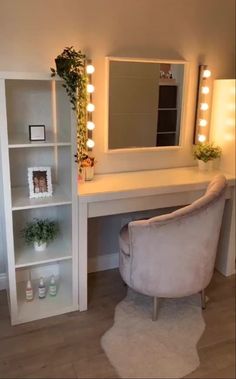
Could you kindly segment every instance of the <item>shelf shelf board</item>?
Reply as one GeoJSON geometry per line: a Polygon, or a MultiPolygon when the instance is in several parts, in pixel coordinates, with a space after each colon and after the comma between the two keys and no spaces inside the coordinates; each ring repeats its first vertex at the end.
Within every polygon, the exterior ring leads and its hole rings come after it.
{"type": "Polygon", "coordinates": [[[59,186],[53,184],[53,193],[52,197],[31,199],[29,197],[29,192],[28,187],[18,187],[12,188],[12,211],[27,209],[38,208],[52,206],[63,205],[72,203],[71,197],[59,186]]]}
{"type": "Polygon", "coordinates": [[[59,279],[59,283],[56,297],[51,297],[47,292],[46,298],[39,300],[37,290],[38,285],[38,281],[32,281],[32,285],[34,290],[34,299],[30,302],[25,302],[25,292],[26,282],[21,282],[17,283],[18,314],[14,320],[13,319],[13,324],[17,324],[31,321],[61,314],[77,310],[78,306],[73,305],[72,291],[72,287],[71,278],[69,280],[59,279]]]}
{"type": "Polygon", "coordinates": [[[22,134],[11,136],[9,137],[9,141],[8,145],[9,149],[18,148],[38,148],[60,146],[71,146],[71,142],[69,142],[54,135],[48,132],[47,136],[46,141],[29,141],[29,137],[26,135],[22,134]]]}
{"type": "Polygon", "coordinates": [[[69,240],[68,243],[59,238],[57,240],[49,244],[46,250],[42,252],[36,252],[32,246],[23,245],[21,240],[18,245],[16,242],[15,255],[15,268],[17,269],[25,267],[35,266],[37,265],[66,260],[72,259],[72,255],[71,248],[69,245],[69,240]]]}

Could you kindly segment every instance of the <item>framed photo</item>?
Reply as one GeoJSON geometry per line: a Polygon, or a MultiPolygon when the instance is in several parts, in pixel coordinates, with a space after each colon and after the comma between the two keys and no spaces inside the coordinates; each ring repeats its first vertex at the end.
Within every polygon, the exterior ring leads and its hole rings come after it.
{"type": "Polygon", "coordinates": [[[46,139],[45,125],[29,125],[29,140],[32,141],[45,141],[46,139]]]}
{"type": "Polygon", "coordinates": [[[49,167],[32,167],[28,168],[28,173],[29,193],[29,197],[32,198],[43,198],[52,196],[52,191],[51,172],[51,168],[49,167]]]}

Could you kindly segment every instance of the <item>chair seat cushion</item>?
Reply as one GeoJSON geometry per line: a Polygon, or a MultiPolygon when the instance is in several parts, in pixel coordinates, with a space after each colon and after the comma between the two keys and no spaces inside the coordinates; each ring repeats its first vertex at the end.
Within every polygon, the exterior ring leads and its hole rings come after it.
{"type": "Polygon", "coordinates": [[[125,224],[120,231],[119,238],[119,243],[121,252],[129,256],[130,254],[130,246],[129,237],[128,224],[125,224]]]}

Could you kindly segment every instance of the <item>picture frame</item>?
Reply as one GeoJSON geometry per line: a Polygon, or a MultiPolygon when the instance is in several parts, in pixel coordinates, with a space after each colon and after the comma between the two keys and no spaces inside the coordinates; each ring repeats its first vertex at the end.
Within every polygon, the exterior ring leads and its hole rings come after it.
{"type": "Polygon", "coordinates": [[[29,198],[42,198],[51,197],[53,193],[51,177],[51,167],[29,167],[28,170],[28,174],[29,194],[29,198]]]}
{"type": "Polygon", "coordinates": [[[46,136],[45,125],[29,125],[29,140],[33,142],[36,141],[46,141],[46,136]]]}

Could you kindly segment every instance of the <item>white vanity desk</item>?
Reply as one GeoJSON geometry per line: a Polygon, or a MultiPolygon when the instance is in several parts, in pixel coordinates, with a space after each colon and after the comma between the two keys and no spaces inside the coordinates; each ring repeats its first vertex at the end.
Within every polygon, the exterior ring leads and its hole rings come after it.
{"type": "MultiPolygon", "coordinates": [[[[79,197],[79,310],[87,310],[87,230],[88,218],[138,211],[185,205],[190,203],[199,197],[204,193],[209,182],[220,171],[204,172],[199,171],[197,167],[186,167],[180,168],[120,173],[96,175],[92,182],[79,183],[78,193],[79,197]]],[[[234,189],[234,177],[226,173],[222,173],[226,176],[229,185],[226,196],[227,201],[225,209],[219,247],[219,252],[216,266],[219,271],[225,275],[231,275],[234,271],[234,263],[235,259],[234,246],[234,201],[233,197],[234,189]]]]}

